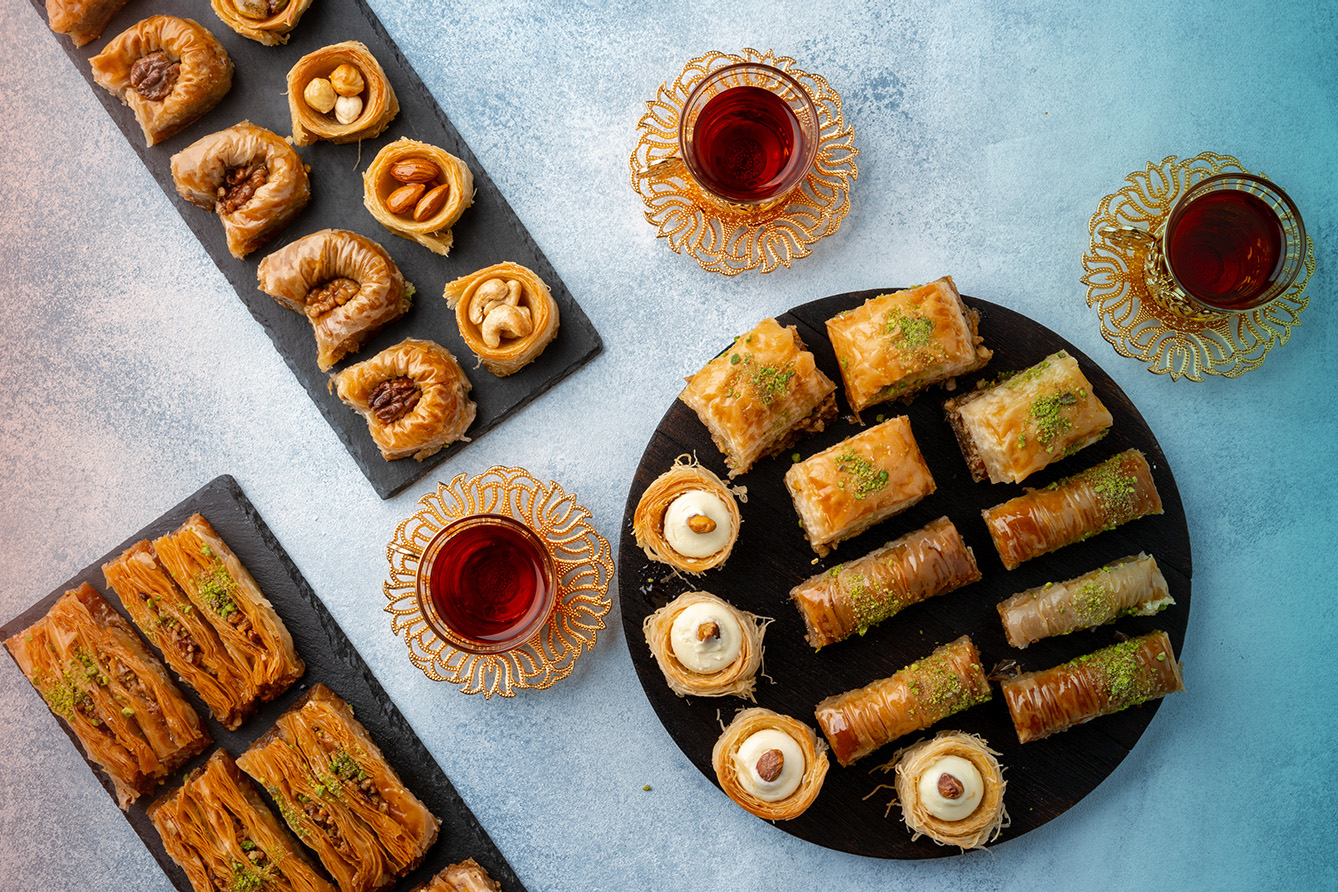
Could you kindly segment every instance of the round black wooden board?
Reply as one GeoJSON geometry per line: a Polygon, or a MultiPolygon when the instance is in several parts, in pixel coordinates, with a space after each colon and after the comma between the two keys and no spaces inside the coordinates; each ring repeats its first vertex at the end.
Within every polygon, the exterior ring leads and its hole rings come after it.
{"type": "MultiPolygon", "coordinates": [[[[618,570],[622,615],[633,661],[648,698],[663,724],[690,760],[714,783],[710,754],[724,721],[748,703],[736,698],[679,698],[670,691],[644,640],[641,625],[646,615],[687,590],[707,590],[750,612],[776,618],[765,634],[765,678],[758,679],[757,704],[797,718],[817,729],[813,708],[820,700],[892,674],[941,644],[970,633],[987,669],[1012,658],[1025,670],[1046,668],[1131,636],[1159,628],[1168,632],[1179,655],[1190,608],[1191,554],[1184,510],[1170,469],[1152,433],[1132,402],[1096,364],[1053,331],[1007,308],[969,297],[964,299],[981,313],[980,332],[995,355],[985,370],[959,380],[960,389],[1004,371],[1026,368],[1061,348],[1075,357],[1115,421],[1109,434],[1096,444],[1033,475],[1027,486],[1043,486],[1133,446],[1147,454],[1166,513],[1136,521],[1005,571],[979,512],[1024,492],[1021,485],[974,483],[940,407],[947,394],[939,388],[922,394],[909,406],[894,402],[865,411],[864,422],[909,413],[914,434],[937,483],[937,491],[914,507],[877,525],[816,563],[781,478],[793,459],[789,454],[763,460],[733,482],[748,487],[740,538],[726,565],[696,578],[677,577],[666,565],[649,561],[632,537],[632,515],[644,489],[682,454],[691,453],[724,479],[725,463],[696,415],[677,399],[665,414],[643,454],[625,506],[618,570]],[[865,634],[815,652],[805,641],[803,623],[787,595],[793,586],[817,572],[863,554],[946,514],[973,549],[984,579],[907,609],[865,634]],[[1074,577],[1114,559],[1144,551],[1156,557],[1177,603],[1154,618],[1124,617],[1115,624],[1044,641],[1020,651],[1007,646],[995,604],[1032,586],[1074,577]]],[[[908,860],[958,854],[925,838],[913,843],[897,808],[885,816],[892,790],[874,790],[890,776],[872,770],[900,747],[949,727],[979,734],[1000,752],[1008,783],[1005,800],[1012,822],[998,842],[1005,842],[1051,821],[1092,791],[1129,753],[1159,707],[1157,700],[1024,746],[1020,745],[997,685],[993,699],[843,768],[833,762],[818,800],[799,818],[775,826],[812,843],[860,855],[908,860]]],[[[841,382],[826,334],[825,320],[886,290],[840,294],[799,306],[778,320],[795,326],[825,374],[841,382]]],[[[821,434],[805,437],[791,450],[807,457],[860,430],[846,414],[821,434]]],[[[839,388],[841,410],[849,411],[839,388]]]]}

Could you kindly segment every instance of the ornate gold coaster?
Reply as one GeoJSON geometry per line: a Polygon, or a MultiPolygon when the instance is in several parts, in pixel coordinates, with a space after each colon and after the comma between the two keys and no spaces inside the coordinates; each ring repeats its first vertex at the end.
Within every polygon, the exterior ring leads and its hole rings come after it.
{"type": "Polygon", "coordinates": [[[745,48],[741,55],[712,52],[689,61],[675,82],[661,84],[655,99],[646,102],[647,111],[638,122],[639,141],[630,158],[632,188],[641,195],[647,207],[645,215],[676,253],[689,253],[705,270],[731,276],[753,269],[766,273],[809,254],[815,241],[837,232],[849,209],[849,189],[858,174],[853,129],[843,121],[840,97],[822,77],[799,70],[793,59],[745,48]],[[809,94],[817,110],[820,125],[818,151],[813,170],[784,205],[761,212],[732,214],[704,200],[696,188],[680,175],[654,175],[652,166],[678,156],[679,113],[696,83],[716,69],[741,62],[759,62],[778,68],[797,80],[809,94]]]}
{"type": "Polygon", "coordinates": [[[1313,239],[1307,245],[1304,272],[1284,295],[1273,301],[1245,313],[1193,312],[1152,299],[1144,278],[1145,248],[1121,246],[1097,233],[1102,227],[1134,225],[1152,232],[1163,222],[1179,195],[1191,185],[1220,172],[1247,172],[1234,157],[1207,152],[1183,161],[1171,156],[1125,177],[1129,185],[1103,199],[1089,223],[1090,251],[1082,257],[1085,271],[1081,281],[1088,286],[1087,304],[1098,309],[1102,334],[1119,354],[1148,363],[1148,371],[1201,382],[1206,374],[1234,378],[1260,366],[1274,346],[1286,343],[1309,301],[1304,291],[1315,268],[1313,239]]]}
{"type": "Polygon", "coordinates": [[[410,660],[431,679],[458,685],[464,693],[513,697],[519,689],[545,689],[569,675],[581,653],[593,648],[611,603],[607,592],[614,571],[609,543],[591,526],[591,512],[554,482],[542,483],[520,468],[493,467],[473,479],[462,473],[419,500],[419,510],[399,524],[386,552],[391,573],[382,588],[389,603],[383,609],[392,615],[392,630],[407,642],[410,660]],[[544,539],[556,567],[559,585],[555,607],[546,625],[520,648],[494,655],[478,655],[462,652],[440,638],[427,624],[416,600],[416,576],[421,554],[435,534],[452,521],[477,513],[503,514],[521,520],[544,539]]]}

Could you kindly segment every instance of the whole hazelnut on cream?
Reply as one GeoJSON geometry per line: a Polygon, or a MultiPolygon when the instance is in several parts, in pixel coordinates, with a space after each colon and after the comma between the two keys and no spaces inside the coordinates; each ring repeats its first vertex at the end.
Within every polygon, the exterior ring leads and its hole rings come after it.
{"type": "Polygon", "coordinates": [[[719,672],[733,663],[738,657],[742,647],[743,631],[733,612],[720,609],[717,605],[705,602],[692,604],[684,609],[674,618],[670,633],[670,642],[675,656],[679,663],[692,672],[703,674],[719,672]]]}
{"type": "Polygon", "coordinates": [[[971,762],[959,756],[947,755],[936,760],[920,776],[917,789],[923,806],[935,817],[944,821],[958,821],[969,817],[979,805],[984,793],[984,783],[978,770],[971,762]]]}
{"type": "Polygon", "coordinates": [[[729,546],[731,516],[728,507],[718,495],[704,490],[691,490],[680,495],[671,502],[665,511],[663,523],[664,537],[672,549],[685,556],[695,558],[706,558],[729,546]]]}
{"type": "Polygon", "coordinates": [[[733,758],[739,782],[750,795],[767,802],[775,802],[791,796],[801,785],[806,765],[803,750],[799,743],[783,731],[767,728],[753,733],[740,744],[733,758]]]}

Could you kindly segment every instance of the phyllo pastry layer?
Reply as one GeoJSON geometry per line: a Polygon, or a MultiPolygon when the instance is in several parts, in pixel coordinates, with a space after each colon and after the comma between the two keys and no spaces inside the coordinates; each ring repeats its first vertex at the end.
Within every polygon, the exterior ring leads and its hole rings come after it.
{"type": "Polygon", "coordinates": [[[278,804],[285,819],[303,842],[314,849],[343,892],[371,892],[385,888],[418,865],[437,836],[440,822],[416,796],[407,789],[348,705],[323,685],[318,683],[237,760],[240,767],[265,787],[278,804]]]}
{"type": "Polygon", "coordinates": [[[773,319],[765,319],[689,379],[679,398],[695,411],[726,458],[730,478],[746,472],[759,458],[785,449],[803,432],[819,432],[836,413],[835,384],[816,367],[814,357],[805,347],[794,326],[782,327],[773,319]]]}
{"type": "Polygon", "coordinates": [[[147,811],[169,855],[182,867],[196,892],[334,892],[334,887],[320,875],[292,836],[267,807],[250,781],[239,771],[230,754],[218,749],[202,767],[192,772],[179,789],[153,803],[147,811]]]}
{"type": "Polygon", "coordinates": [[[314,0],[211,0],[211,6],[222,22],[239,35],[268,46],[287,44],[291,31],[296,27],[302,16],[311,5],[314,0]]]}
{"type": "Polygon", "coordinates": [[[789,467],[784,479],[809,542],[819,555],[825,555],[834,545],[911,506],[935,491],[936,485],[915,440],[908,416],[898,416],[869,428],[789,467]]]}
{"type": "Polygon", "coordinates": [[[951,278],[945,277],[912,289],[877,296],[826,321],[826,327],[838,362],[850,407],[857,413],[872,405],[892,399],[908,399],[928,386],[982,368],[992,356],[978,333],[979,312],[965,306],[951,278]]]}
{"type": "Polygon", "coordinates": [[[51,30],[69,36],[76,47],[81,47],[98,38],[108,23],[126,4],[129,0],[46,0],[46,9],[51,30]]]}
{"type": "Polygon", "coordinates": [[[427,883],[416,887],[412,892],[501,892],[501,885],[490,877],[484,868],[471,858],[458,863],[450,865],[437,874],[427,883]]]}
{"type": "Polygon", "coordinates": [[[247,569],[202,515],[195,514],[176,531],[154,541],[154,549],[171,576],[187,595],[194,609],[204,616],[219,638],[224,649],[246,672],[260,699],[272,701],[304,673],[305,665],[296,652],[290,633],[247,569]]]}
{"type": "Polygon", "coordinates": [[[174,685],[160,662],[145,648],[131,627],[92,587],[86,584],[63,595],[43,618],[5,642],[16,662],[52,710],[74,731],[89,759],[99,765],[112,780],[120,807],[125,808],[210,744],[211,738],[199,716],[174,685]]]}

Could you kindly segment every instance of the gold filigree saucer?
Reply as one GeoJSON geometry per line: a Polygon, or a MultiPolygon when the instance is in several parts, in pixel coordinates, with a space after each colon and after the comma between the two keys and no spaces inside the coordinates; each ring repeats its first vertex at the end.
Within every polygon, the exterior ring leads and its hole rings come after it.
{"type": "Polygon", "coordinates": [[[1088,288],[1087,303],[1098,310],[1102,335],[1121,355],[1146,362],[1150,372],[1202,382],[1206,374],[1234,378],[1260,366],[1274,346],[1286,343],[1310,300],[1304,292],[1315,267],[1313,239],[1306,245],[1305,270],[1282,296],[1269,303],[1243,313],[1207,313],[1154,299],[1145,280],[1146,248],[1119,244],[1099,233],[1105,227],[1136,226],[1150,232],[1158,228],[1183,190],[1207,177],[1226,172],[1248,173],[1234,157],[1207,152],[1184,161],[1172,156],[1126,176],[1127,186],[1103,198],[1089,223],[1090,249],[1083,257],[1085,272],[1081,280],[1088,288]]]}
{"type": "Polygon", "coordinates": [[[614,570],[609,543],[591,525],[591,512],[554,482],[542,483],[520,468],[493,467],[474,478],[461,474],[419,499],[419,510],[398,525],[386,552],[390,570],[382,589],[389,603],[383,609],[392,616],[391,629],[407,643],[410,659],[429,679],[457,684],[464,693],[512,697],[521,689],[546,689],[570,674],[579,655],[593,648],[611,603],[607,592],[614,570]],[[456,519],[479,513],[503,514],[524,522],[546,542],[560,581],[555,606],[546,625],[522,646],[503,653],[477,656],[457,649],[438,636],[427,623],[416,600],[416,577],[421,554],[435,534],[456,519]]]}
{"type": "Polygon", "coordinates": [[[746,48],[740,55],[712,52],[689,61],[675,82],[662,84],[638,124],[639,141],[630,159],[632,185],[646,203],[645,216],[676,253],[689,253],[704,270],[732,276],[751,269],[766,273],[809,255],[815,242],[838,231],[849,210],[849,190],[858,173],[853,129],[843,121],[840,97],[822,77],[799,70],[793,59],[746,48]],[[783,205],[760,212],[732,213],[704,199],[699,191],[680,174],[655,175],[657,163],[663,171],[678,152],[679,114],[694,86],[715,69],[744,62],[763,63],[782,70],[805,87],[819,114],[819,146],[813,170],[783,205]]]}

